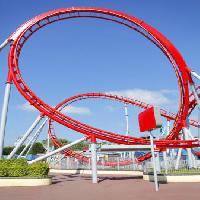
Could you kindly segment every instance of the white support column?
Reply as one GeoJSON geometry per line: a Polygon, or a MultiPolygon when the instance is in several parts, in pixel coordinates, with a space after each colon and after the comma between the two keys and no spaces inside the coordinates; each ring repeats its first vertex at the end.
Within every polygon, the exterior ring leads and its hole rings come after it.
{"type": "Polygon", "coordinates": [[[93,184],[94,184],[98,183],[97,176],[97,160],[96,145],[96,138],[92,138],[91,141],[91,157],[92,173],[92,180],[93,184]]]}
{"type": "MultiPolygon", "coordinates": [[[[11,87],[11,83],[12,85],[11,81],[7,81],[5,88],[4,99],[2,108],[2,112],[0,126],[0,159],[3,158],[3,153],[4,141],[5,133],[7,118],[8,108],[10,96],[11,87]]],[[[1,44],[0,45],[0,51],[1,53],[2,49],[6,47],[9,42],[9,40],[7,39],[1,44]]]]}
{"type": "Polygon", "coordinates": [[[198,113],[198,139],[200,143],[200,110],[198,113]]]}
{"type": "MultiPolygon", "coordinates": [[[[165,149],[167,150],[163,151],[163,158],[165,170],[166,175],[167,173],[168,168],[167,159],[167,152],[169,152],[169,149],[165,149]]],[[[170,131],[170,121],[171,120],[167,119],[167,137],[169,135],[170,131]]]]}
{"type": "MultiPolygon", "coordinates": [[[[170,154],[170,159],[174,160],[173,159],[175,154],[175,150],[174,149],[170,149],[172,150],[167,149],[167,153],[169,150],[170,154]]],[[[171,129],[170,124],[170,120],[167,120],[167,135],[171,134],[170,133],[170,127],[171,129]]]]}
{"type": "MultiPolygon", "coordinates": [[[[188,155],[188,159],[189,167],[191,167],[192,169],[192,167],[196,168],[197,167],[195,158],[191,151],[191,149],[187,149],[188,155]]],[[[191,84],[191,88],[195,99],[196,100],[199,111],[200,113],[200,100],[195,88],[195,85],[193,84],[191,84]]],[[[199,80],[200,80],[200,76],[196,73],[195,72],[191,72],[192,75],[199,80]]],[[[198,138],[199,136],[199,126],[198,128],[198,138]]],[[[188,137],[188,133],[187,136],[185,137],[188,137]]],[[[189,126],[189,123],[188,124],[189,126]]]]}
{"type": "Polygon", "coordinates": [[[35,128],[39,123],[43,117],[42,116],[38,116],[34,122],[31,126],[23,136],[17,144],[13,150],[8,157],[8,159],[14,158],[13,157],[19,148],[25,141],[33,131],[35,128]]]}
{"type": "Polygon", "coordinates": [[[163,162],[164,160],[165,173],[167,174],[168,169],[167,158],[167,152],[165,151],[163,151],[163,162]]]}
{"type": "Polygon", "coordinates": [[[49,152],[49,153],[39,157],[39,158],[36,159],[29,162],[27,163],[31,164],[44,160],[49,157],[58,153],[68,148],[72,147],[72,146],[82,142],[85,140],[87,140],[88,137],[84,137],[71,143],[63,146],[51,152],[49,152]]]}
{"type": "Polygon", "coordinates": [[[47,153],[51,152],[50,151],[50,138],[48,132],[47,135],[48,133],[47,138],[47,153]]]}
{"type": "Polygon", "coordinates": [[[5,48],[9,42],[9,40],[7,38],[0,46],[0,53],[3,49],[4,48],[5,48]]]}
{"type": "Polygon", "coordinates": [[[200,100],[196,91],[195,86],[194,84],[191,84],[191,88],[195,99],[197,103],[198,108],[200,111],[200,100]]]}
{"type": "Polygon", "coordinates": [[[37,137],[39,136],[35,137],[31,144],[30,145],[30,146],[25,156],[26,157],[27,157],[33,146],[37,140],[39,138],[37,137]]]}
{"type": "MultiPolygon", "coordinates": [[[[188,162],[189,168],[193,168],[194,166],[194,162],[193,155],[191,149],[192,148],[187,148],[188,160],[188,162]]],[[[189,140],[190,138],[189,139],[190,132],[188,128],[183,128],[183,132],[184,134],[185,140],[189,140]]]]}
{"type": "Polygon", "coordinates": [[[7,120],[7,117],[9,102],[11,90],[11,84],[12,84],[11,82],[7,82],[5,87],[5,91],[3,103],[2,110],[1,118],[0,129],[0,160],[3,156],[3,152],[4,142],[5,132],[7,120]]]}
{"type": "Polygon", "coordinates": [[[170,131],[170,120],[167,120],[167,135],[169,135],[170,131]]]}
{"type": "Polygon", "coordinates": [[[36,141],[43,129],[48,120],[48,118],[45,119],[45,120],[37,130],[33,136],[26,145],[22,152],[21,152],[17,158],[20,158],[26,151],[33,142],[33,145],[35,141],[36,141]]]}
{"type": "Polygon", "coordinates": [[[192,75],[199,80],[200,80],[200,77],[196,72],[192,71],[191,74],[192,75]]]}
{"type": "Polygon", "coordinates": [[[120,168],[120,161],[118,156],[117,161],[117,169],[119,172],[120,168]]]}
{"type": "Polygon", "coordinates": [[[91,170],[91,158],[89,156],[88,168],[88,170],[91,170]]]}
{"type": "Polygon", "coordinates": [[[155,157],[154,146],[153,135],[151,134],[151,130],[149,133],[150,133],[150,138],[151,146],[151,150],[153,165],[154,173],[154,177],[155,189],[157,193],[159,191],[158,180],[157,176],[156,163],[155,157]]]}
{"type": "Polygon", "coordinates": [[[155,156],[156,162],[156,167],[157,173],[160,173],[161,171],[160,161],[159,152],[156,152],[156,158],[155,156]]]}
{"type": "Polygon", "coordinates": [[[17,159],[21,158],[28,148],[29,148],[29,149],[26,154],[25,157],[27,156],[29,152],[32,147],[32,143],[33,145],[35,141],[38,137],[40,135],[36,133],[28,142],[24,148],[18,156],[17,158],[19,158],[17,159]]]}
{"type": "Polygon", "coordinates": [[[179,165],[182,153],[182,149],[181,147],[178,151],[176,163],[175,168],[177,171],[179,169],[179,165]]]}
{"type": "Polygon", "coordinates": [[[128,110],[128,106],[126,103],[124,106],[125,112],[126,126],[126,136],[129,136],[129,119],[128,110]]]}

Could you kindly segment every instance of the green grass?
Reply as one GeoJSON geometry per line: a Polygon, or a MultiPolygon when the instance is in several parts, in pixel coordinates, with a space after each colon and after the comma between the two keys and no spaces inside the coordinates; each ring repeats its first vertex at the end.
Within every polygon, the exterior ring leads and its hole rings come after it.
{"type": "MultiPolygon", "coordinates": [[[[199,174],[200,176],[200,168],[190,168],[192,169],[186,168],[181,168],[177,170],[175,169],[168,169],[166,174],[166,172],[163,168],[163,170],[161,170],[160,174],[169,175],[195,175],[199,174]]],[[[153,169],[149,169],[147,174],[151,173],[150,174],[154,173],[153,172],[153,169]]]]}
{"type": "MultiPolygon", "coordinates": [[[[171,169],[167,170],[167,174],[179,175],[184,174],[182,175],[186,174],[184,175],[189,174],[200,174],[200,170],[198,167],[197,169],[193,168],[189,169],[187,168],[182,168],[177,170],[175,169],[171,169]]],[[[163,174],[166,174],[165,170],[161,170],[162,175],[163,174]]]]}

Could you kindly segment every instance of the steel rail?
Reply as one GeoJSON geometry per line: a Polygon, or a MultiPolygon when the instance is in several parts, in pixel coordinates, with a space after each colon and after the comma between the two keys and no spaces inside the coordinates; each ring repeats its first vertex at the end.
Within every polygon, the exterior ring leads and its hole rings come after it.
{"type": "MultiPolygon", "coordinates": [[[[145,109],[152,107],[153,105],[134,99],[124,97],[106,93],[86,93],[77,95],[74,96],[66,99],[60,103],[54,108],[60,111],[61,111],[71,104],[76,102],[82,100],[93,98],[97,99],[98,98],[117,101],[135,106],[145,109]]],[[[168,144],[168,148],[185,148],[193,146],[194,147],[200,146],[197,144],[197,140],[193,139],[192,139],[194,144],[191,144],[191,141],[176,140],[174,143],[171,140],[166,142],[165,140],[163,141],[155,141],[158,147],[162,147],[164,146],[166,148],[168,144]]],[[[61,143],[56,135],[52,120],[50,118],[49,120],[49,129],[48,131],[49,135],[55,146],[60,147],[64,145],[61,143]]],[[[68,149],[65,153],[66,156],[70,156],[85,162],[89,162],[89,158],[83,155],[72,150],[68,149]]],[[[124,165],[129,165],[136,161],[131,159],[126,161],[120,161],[119,163],[115,162],[109,163],[111,162],[99,163],[98,162],[99,165],[103,164],[107,166],[113,165],[111,166],[124,165]]],[[[173,113],[169,113],[165,110],[161,108],[161,115],[169,120],[175,120],[176,115],[173,113]]],[[[190,124],[193,126],[198,127],[198,122],[194,120],[190,120],[190,124]]],[[[143,159],[140,155],[139,160],[143,159]]],[[[149,145],[149,140],[148,143],[149,145]]]]}
{"type": "Polygon", "coordinates": [[[34,33],[45,26],[60,20],[64,20],[74,18],[92,18],[108,20],[124,25],[138,32],[143,36],[147,38],[163,52],[172,64],[176,74],[180,91],[180,101],[179,108],[172,130],[166,139],[168,140],[177,139],[181,129],[186,126],[186,119],[189,108],[189,83],[193,83],[190,74],[191,70],[187,66],[181,55],[171,42],[158,31],[143,21],[132,16],[113,10],[103,8],[81,7],[73,8],[67,8],[59,9],[47,12],[33,18],[18,28],[9,38],[12,42],[9,53],[9,67],[11,78],[18,90],[26,100],[43,114],[63,125],[75,131],[88,135],[93,135],[97,138],[121,144],[135,144],[139,143],[144,144],[147,142],[142,139],[124,136],[92,127],[71,118],[63,114],[50,106],[43,101],[35,94],[30,89],[24,81],[21,74],[18,64],[18,62],[22,47],[29,37],[34,33]]]}

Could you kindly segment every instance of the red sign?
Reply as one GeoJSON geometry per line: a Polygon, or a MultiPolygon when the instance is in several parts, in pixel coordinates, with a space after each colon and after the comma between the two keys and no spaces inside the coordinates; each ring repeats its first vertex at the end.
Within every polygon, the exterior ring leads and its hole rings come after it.
{"type": "Polygon", "coordinates": [[[161,116],[160,113],[160,109],[157,107],[152,107],[148,109],[147,109],[139,114],[138,117],[139,124],[140,128],[140,132],[142,132],[149,131],[154,129],[159,128],[162,126],[161,116]]]}

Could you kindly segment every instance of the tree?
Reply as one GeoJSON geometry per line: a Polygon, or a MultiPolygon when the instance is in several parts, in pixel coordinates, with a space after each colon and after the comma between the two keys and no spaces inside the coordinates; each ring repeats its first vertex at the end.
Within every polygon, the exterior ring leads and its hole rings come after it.
{"type": "MultiPolygon", "coordinates": [[[[6,146],[8,147],[4,147],[3,150],[3,155],[9,155],[12,151],[14,148],[13,146],[6,146]]],[[[25,145],[22,145],[17,151],[16,153],[18,156],[25,147],[25,145]]],[[[25,153],[26,153],[26,152],[25,151],[25,153]]]]}
{"type": "Polygon", "coordinates": [[[30,154],[34,155],[41,154],[45,153],[46,151],[42,144],[43,143],[38,142],[36,143],[35,143],[29,153],[30,154]]]}
{"type": "MultiPolygon", "coordinates": [[[[25,147],[25,145],[21,145],[23,146],[20,146],[16,153],[18,155],[22,152],[25,147]]],[[[26,152],[28,151],[24,152],[25,155],[26,152]]]]}
{"type": "Polygon", "coordinates": [[[66,144],[72,143],[66,139],[59,138],[61,139],[59,139],[60,141],[63,145],[68,145],[66,144]]]}
{"type": "Polygon", "coordinates": [[[12,151],[14,148],[15,147],[8,146],[6,147],[4,147],[3,150],[3,155],[9,155],[12,151]]]}
{"type": "MultiPolygon", "coordinates": [[[[84,149],[85,148],[89,148],[89,143],[86,141],[84,141],[71,147],[72,150],[77,151],[77,150],[80,151],[84,149]]],[[[72,142],[66,139],[60,138],[59,138],[59,141],[64,145],[70,144],[72,142]]],[[[46,139],[42,141],[42,145],[43,143],[46,148],[47,146],[47,141],[48,143],[47,139],[46,139]]],[[[50,147],[54,146],[53,145],[52,141],[50,139],[50,147]]],[[[58,147],[55,147],[56,150],[58,147]]]]}
{"type": "MultiPolygon", "coordinates": [[[[64,145],[65,145],[70,143],[71,142],[67,140],[62,138],[59,138],[59,141],[64,145]]],[[[45,147],[46,149],[48,145],[48,140],[46,139],[41,141],[43,142],[42,143],[45,147]]],[[[52,141],[50,139],[49,143],[49,147],[52,148],[54,146],[56,150],[58,147],[53,145],[52,141]]]]}
{"type": "Polygon", "coordinates": [[[86,141],[84,141],[80,143],[73,146],[72,145],[72,150],[75,150],[78,151],[76,150],[80,151],[84,149],[85,148],[89,148],[89,143],[86,141]]]}
{"type": "MultiPolygon", "coordinates": [[[[45,147],[46,149],[48,145],[48,139],[44,139],[46,140],[42,140],[42,142],[41,142],[45,147]]],[[[52,148],[54,146],[51,140],[51,138],[49,142],[49,147],[52,148]]]]}

